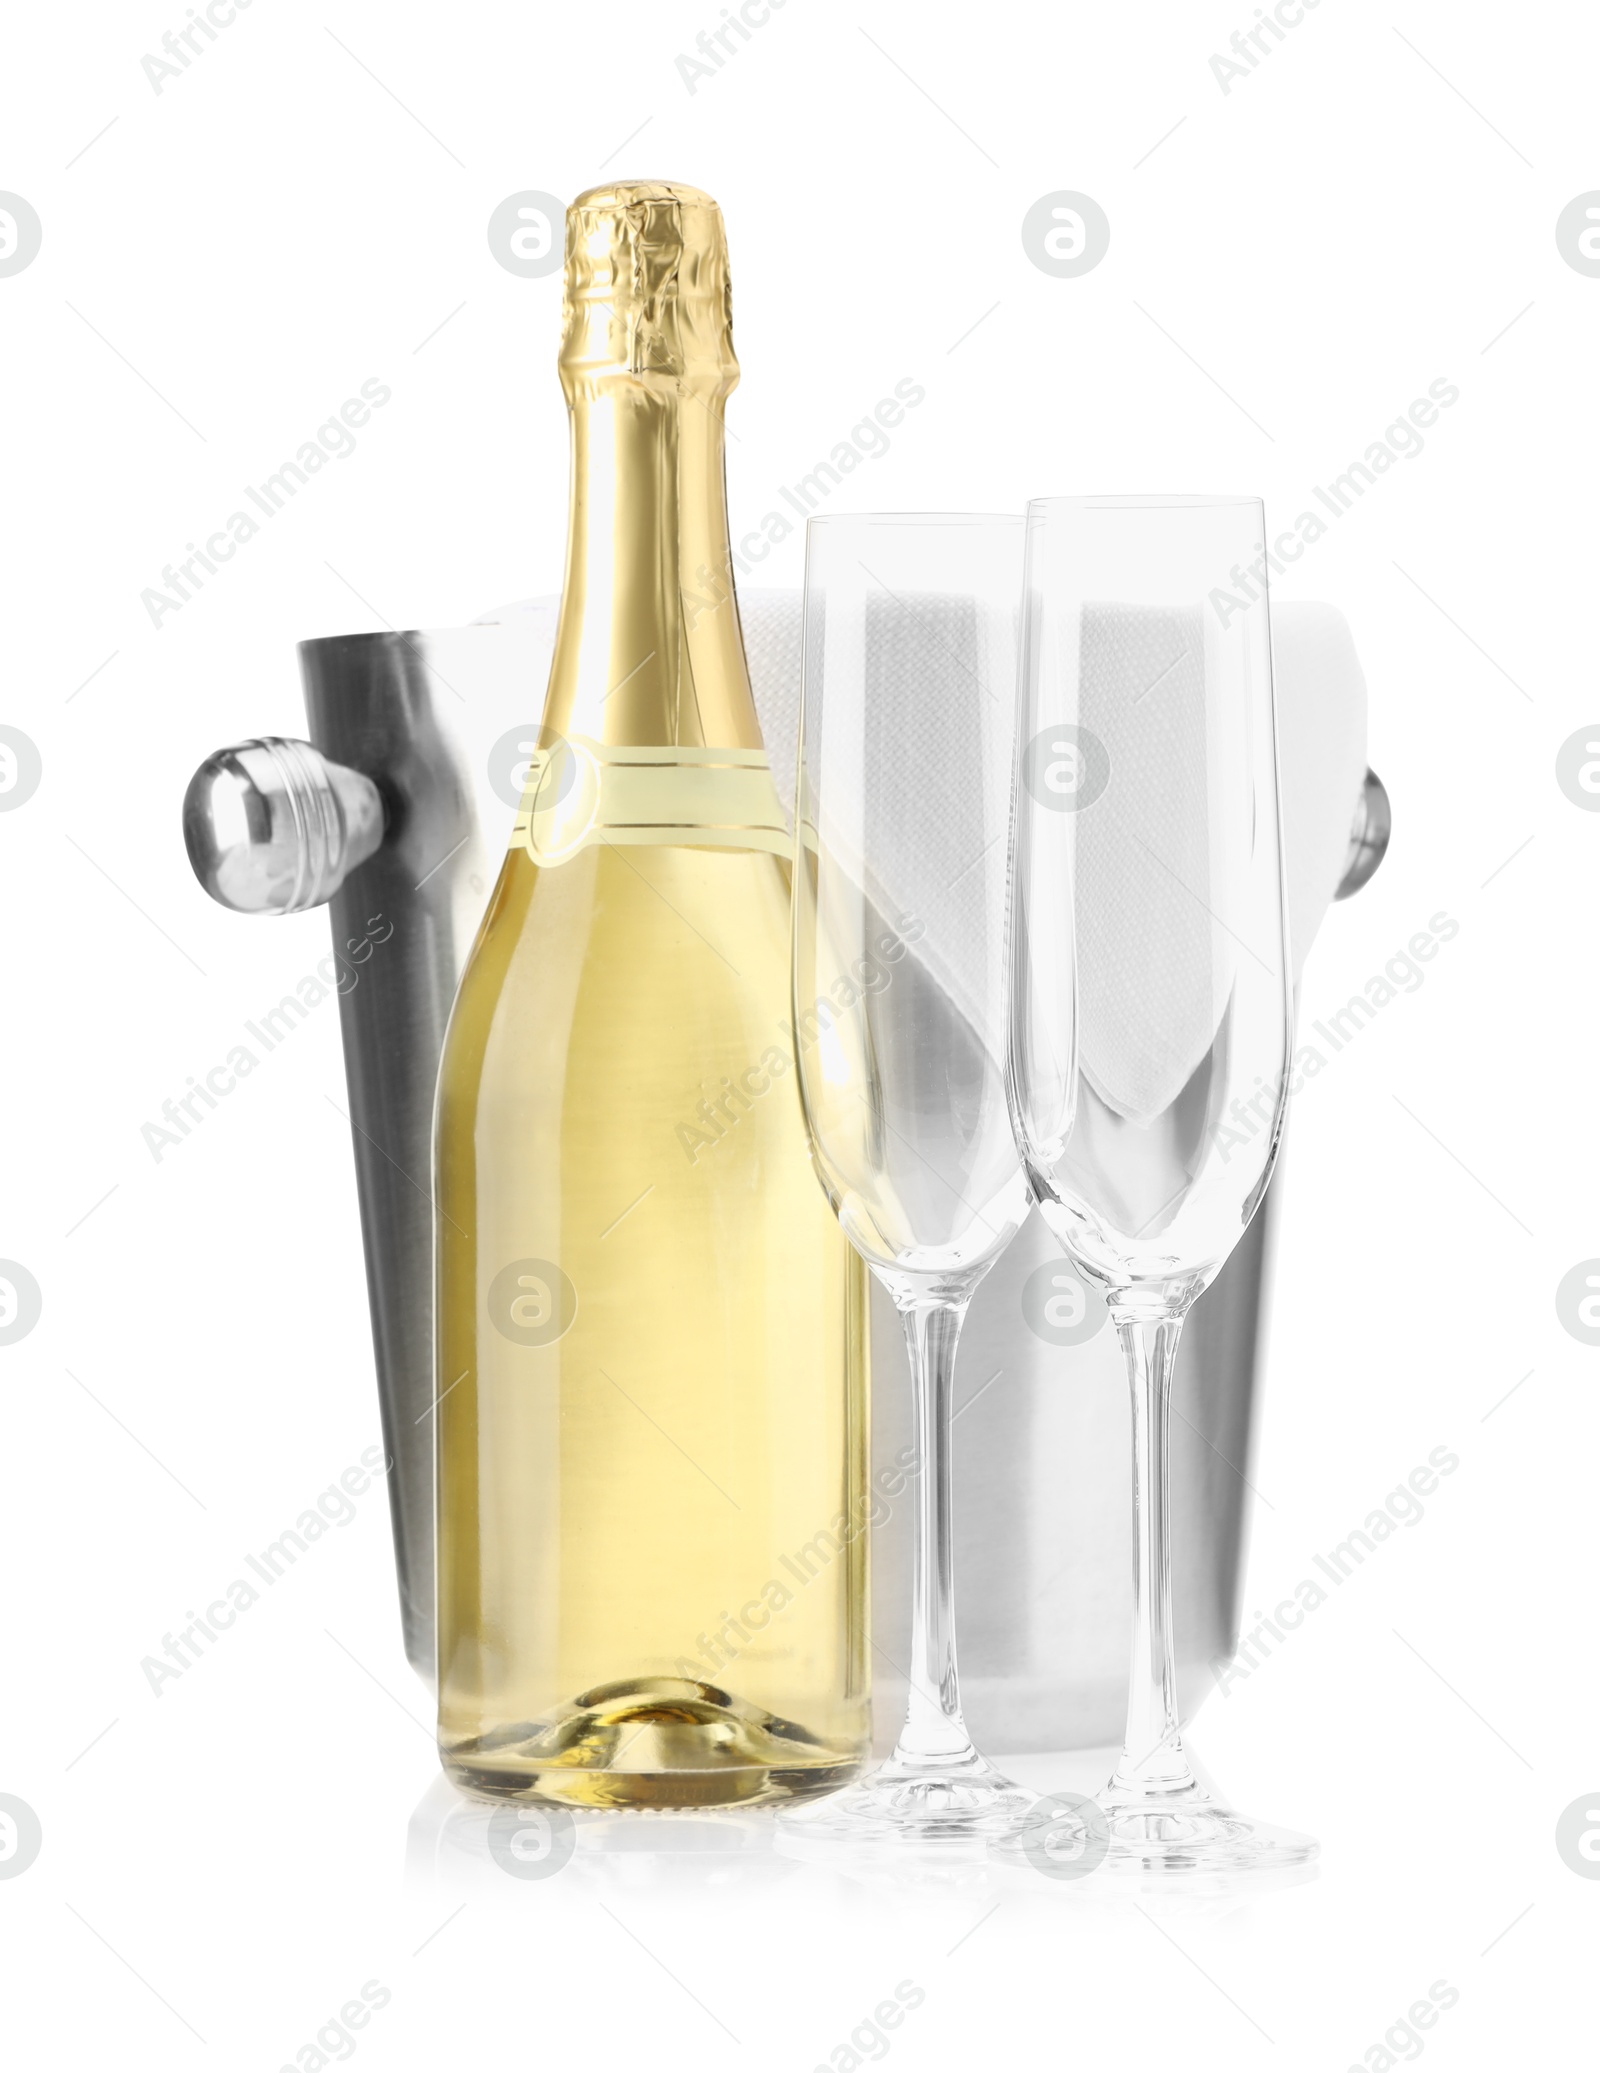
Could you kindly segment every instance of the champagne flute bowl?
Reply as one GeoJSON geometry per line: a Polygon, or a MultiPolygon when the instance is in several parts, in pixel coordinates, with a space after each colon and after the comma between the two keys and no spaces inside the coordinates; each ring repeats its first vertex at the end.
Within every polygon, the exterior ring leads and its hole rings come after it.
{"type": "Polygon", "coordinates": [[[1253,498],[1065,498],[1029,505],[1011,870],[1009,1090],[1019,1149],[1044,1220],[1082,1275],[1103,1293],[1123,1347],[1133,1400],[1135,1613],[1125,1750],[1098,1804],[1106,1826],[1104,1867],[1153,1871],[1278,1868],[1308,1861],[1317,1845],[1246,1818],[1221,1798],[1191,1761],[1176,1712],[1168,1522],[1168,1413],[1174,1358],[1186,1310],[1216,1275],[1260,1204],[1271,1175],[1285,1116],[1293,1026],[1261,504],[1253,498]]]}

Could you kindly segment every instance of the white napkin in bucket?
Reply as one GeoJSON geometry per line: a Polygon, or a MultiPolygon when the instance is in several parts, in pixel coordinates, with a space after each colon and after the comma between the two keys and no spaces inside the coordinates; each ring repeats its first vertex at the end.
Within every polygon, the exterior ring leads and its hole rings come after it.
{"type": "MultiPolygon", "coordinates": [[[[1352,823],[1366,773],[1367,698],[1365,681],[1343,613],[1330,604],[1279,600],[1270,606],[1293,979],[1298,982],[1306,955],[1344,871],[1352,823]]],[[[1137,708],[1162,714],[1163,748],[1176,778],[1194,751],[1182,717],[1196,702],[1161,695],[1199,664],[1182,653],[1187,631],[1150,612],[1120,623],[1115,608],[1105,608],[1095,635],[1085,634],[1084,722],[1105,738],[1117,725],[1102,707],[1123,680],[1152,683],[1173,653],[1171,674],[1137,708]]],[[[749,589],[740,591],[740,608],[754,696],[780,802],[792,827],[796,745],[801,681],[802,592],[749,589]]],[[[962,912],[986,877],[976,870],[963,882],[954,824],[944,816],[918,814],[919,829],[927,828],[908,875],[918,882],[884,889],[888,905],[926,917],[930,947],[990,936],[962,912]]],[[[1126,1112],[1146,1113],[1195,1047],[1206,1011],[1196,1011],[1191,1029],[1166,1051],[1120,1046],[1115,1067],[1099,1066],[1126,1112]]],[[[929,734],[945,746],[951,780],[977,756],[1009,755],[1013,713],[1007,701],[976,698],[964,670],[949,692],[963,700],[966,716],[958,727],[929,734]]],[[[527,642],[530,705],[541,705],[560,600],[547,597],[516,603],[485,614],[479,623],[507,623],[527,642]]],[[[1195,945],[1173,929],[1192,998],[1213,992],[1208,931],[1203,982],[1195,945]]],[[[954,968],[939,974],[958,1001],[969,995],[973,975],[954,968]]],[[[1115,978],[1115,945],[1108,939],[1092,952],[1115,978]]],[[[1191,883],[1203,883],[1205,864],[1193,861],[1191,883]]],[[[1110,870],[1118,860],[1108,854],[1096,868],[1110,870]]],[[[1152,803],[1153,825],[1161,826],[1159,801],[1152,803]]],[[[887,619],[881,628],[886,642],[896,631],[887,619]]],[[[1096,1054],[1085,1029],[1085,1059],[1096,1054]]]]}

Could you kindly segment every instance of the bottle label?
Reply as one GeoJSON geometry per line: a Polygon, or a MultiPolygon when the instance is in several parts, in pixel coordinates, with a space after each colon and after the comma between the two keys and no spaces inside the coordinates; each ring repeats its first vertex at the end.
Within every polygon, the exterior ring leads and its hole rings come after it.
{"type": "Polygon", "coordinates": [[[590,844],[667,845],[768,851],[789,860],[793,850],[764,751],[731,748],[613,746],[576,736],[558,740],[533,755],[510,846],[525,848],[535,863],[560,863],[590,844]]]}

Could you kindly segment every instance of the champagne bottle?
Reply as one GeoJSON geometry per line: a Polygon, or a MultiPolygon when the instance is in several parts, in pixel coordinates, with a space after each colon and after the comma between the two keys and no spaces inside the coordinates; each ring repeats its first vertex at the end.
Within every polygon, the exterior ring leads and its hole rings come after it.
{"type": "Polygon", "coordinates": [[[492,1796],[605,1807],[752,1803],[832,1790],[858,1769],[867,1739],[865,1294],[862,1277],[811,1171],[793,1064],[788,939],[790,848],[755,716],[731,580],[724,484],[724,404],[737,380],[721,212],[707,194],[673,183],[621,183],[587,192],[568,211],[561,372],[571,420],[573,465],[566,576],[544,718],[510,849],[458,993],[442,1061],[436,1123],[439,1734],[445,1770],[464,1788],[492,1796]]]}

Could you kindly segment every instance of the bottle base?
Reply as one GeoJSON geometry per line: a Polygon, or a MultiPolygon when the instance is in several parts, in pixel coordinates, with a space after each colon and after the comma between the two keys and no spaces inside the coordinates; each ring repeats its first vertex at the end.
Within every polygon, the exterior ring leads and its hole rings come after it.
{"type": "Polygon", "coordinates": [[[804,1728],[708,1684],[660,1678],[623,1680],[587,1691],[543,1721],[514,1724],[439,1745],[443,1768],[456,1788],[475,1798],[606,1809],[656,1809],[749,1806],[796,1801],[835,1791],[859,1774],[864,1751],[828,1742],[804,1728]]]}

